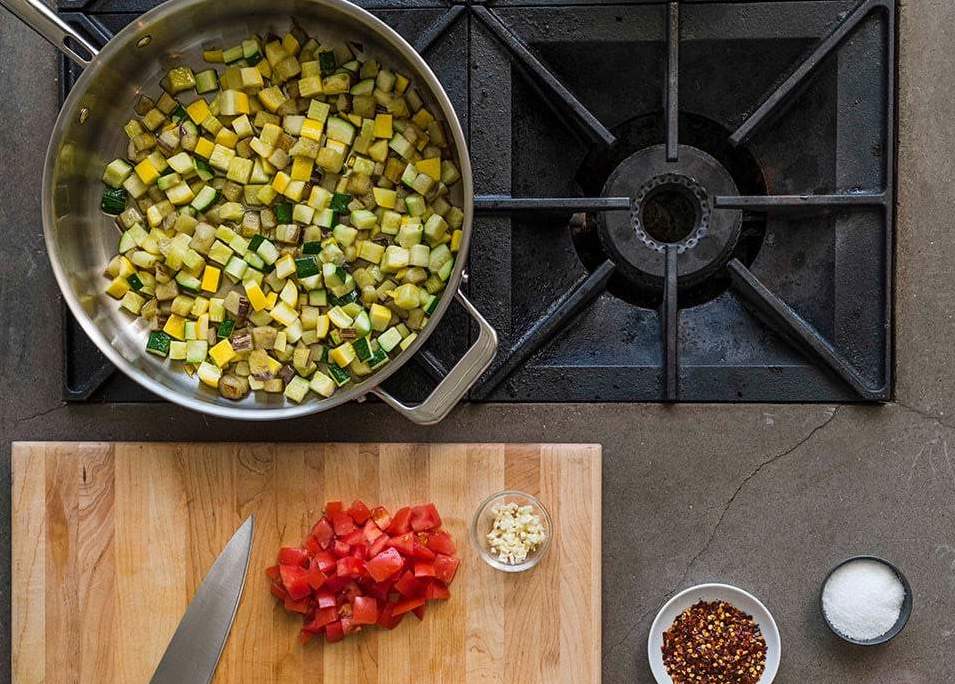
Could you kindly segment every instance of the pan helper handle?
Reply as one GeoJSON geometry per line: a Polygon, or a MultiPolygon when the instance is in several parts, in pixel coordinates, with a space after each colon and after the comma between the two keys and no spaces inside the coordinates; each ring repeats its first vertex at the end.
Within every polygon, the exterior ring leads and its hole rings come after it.
{"type": "Polygon", "coordinates": [[[463,397],[490,364],[497,352],[497,336],[495,330],[459,290],[456,294],[456,299],[475,320],[479,326],[479,335],[475,342],[429,396],[422,402],[414,406],[406,405],[380,388],[375,388],[372,392],[411,421],[423,425],[435,424],[444,418],[463,397]]]}

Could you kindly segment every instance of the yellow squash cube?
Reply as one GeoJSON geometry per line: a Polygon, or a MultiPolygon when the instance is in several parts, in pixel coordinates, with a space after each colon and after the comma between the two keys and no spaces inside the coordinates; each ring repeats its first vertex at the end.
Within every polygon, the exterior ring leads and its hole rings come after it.
{"type": "Polygon", "coordinates": [[[190,118],[195,124],[200,125],[211,116],[211,112],[207,103],[204,99],[200,98],[186,107],[186,111],[190,118]]]}
{"type": "Polygon", "coordinates": [[[254,281],[246,281],[243,285],[249,302],[255,311],[259,311],[268,307],[268,301],[259,284],[254,281]]]}
{"type": "Polygon", "coordinates": [[[386,209],[393,209],[396,205],[397,194],[395,190],[375,187],[373,190],[373,194],[377,205],[386,209]]]}
{"type": "Polygon", "coordinates": [[[376,138],[386,138],[390,139],[393,135],[392,118],[392,114],[376,114],[373,131],[376,138]]]}
{"type": "Polygon", "coordinates": [[[197,141],[194,152],[197,155],[207,159],[211,156],[215,147],[214,143],[206,138],[200,137],[197,141]]]}
{"type": "Polygon", "coordinates": [[[222,368],[235,358],[237,354],[232,347],[228,339],[223,339],[209,350],[209,355],[218,367],[222,368]]]}
{"type": "Polygon", "coordinates": [[[342,368],[347,367],[356,357],[355,350],[350,342],[346,342],[332,350],[329,354],[329,359],[342,368]]]}
{"type": "Polygon", "coordinates": [[[185,319],[178,315],[172,313],[163,328],[163,331],[172,337],[179,340],[184,340],[185,332],[185,319]]]}
{"type": "Polygon", "coordinates": [[[272,182],[272,187],[276,192],[281,194],[284,193],[291,180],[289,175],[281,171],[279,171],[275,176],[272,182]]]}
{"type": "Polygon", "coordinates": [[[415,165],[418,171],[425,174],[435,181],[440,181],[441,177],[441,166],[440,159],[436,157],[417,161],[415,165]]]}
{"type": "Polygon", "coordinates": [[[220,268],[208,265],[205,267],[201,281],[201,289],[204,291],[213,293],[217,291],[221,272],[220,268]]]}
{"type": "Polygon", "coordinates": [[[303,121],[300,133],[301,137],[302,137],[317,141],[321,141],[323,129],[323,123],[307,118],[303,121]]]}
{"type": "Polygon", "coordinates": [[[146,185],[151,185],[159,178],[159,172],[151,162],[149,159],[144,159],[135,166],[135,172],[142,182],[146,185]]]}
{"type": "Polygon", "coordinates": [[[310,180],[314,164],[314,160],[307,157],[295,157],[292,164],[291,177],[292,180],[306,181],[310,180]]]}

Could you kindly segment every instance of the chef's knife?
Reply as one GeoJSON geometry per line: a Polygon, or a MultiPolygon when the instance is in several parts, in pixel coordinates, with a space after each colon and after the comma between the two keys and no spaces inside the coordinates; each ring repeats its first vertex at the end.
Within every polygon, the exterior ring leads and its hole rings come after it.
{"type": "Polygon", "coordinates": [[[233,622],[246,577],[253,538],[254,519],[253,515],[247,518],[222,551],[200,585],[171,639],[161,660],[151,679],[151,684],[206,684],[211,681],[233,622]]]}

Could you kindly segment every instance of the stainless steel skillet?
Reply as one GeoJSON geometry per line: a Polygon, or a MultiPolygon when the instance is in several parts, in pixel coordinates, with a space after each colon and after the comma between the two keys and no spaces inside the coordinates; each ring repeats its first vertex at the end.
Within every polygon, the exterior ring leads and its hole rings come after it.
{"type": "Polygon", "coordinates": [[[98,51],[37,0],[0,0],[7,7],[84,69],[59,114],[47,152],[43,179],[42,206],[45,240],[53,271],[67,304],[88,335],[118,368],[155,394],[192,409],[218,416],[250,420],[284,419],[312,414],[373,393],[414,422],[430,425],[443,419],[491,362],[498,346],[495,331],[459,291],[471,236],[473,213],[472,173],[464,135],[450,101],[433,72],[408,43],[373,15],[343,0],[171,0],[140,16],[98,51]],[[364,380],[325,399],[310,398],[299,405],[287,404],[280,396],[258,397],[250,395],[240,402],[228,401],[155,356],[143,353],[146,332],[141,321],[132,321],[104,292],[103,270],[116,249],[117,232],[99,208],[103,164],[122,154],[127,145],[122,129],[141,93],[155,95],[156,85],[168,69],[181,63],[199,67],[204,45],[232,46],[251,33],[285,32],[293,19],[311,35],[330,42],[348,41],[363,46],[365,53],[410,76],[422,99],[444,119],[462,179],[455,187],[464,214],[463,237],[455,268],[436,310],[415,343],[386,366],[364,380]],[[419,351],[453,300],[457,299],[478,324],[477,340],[425,401],[409,407],[382,390],[379,385],[419,351]]]}

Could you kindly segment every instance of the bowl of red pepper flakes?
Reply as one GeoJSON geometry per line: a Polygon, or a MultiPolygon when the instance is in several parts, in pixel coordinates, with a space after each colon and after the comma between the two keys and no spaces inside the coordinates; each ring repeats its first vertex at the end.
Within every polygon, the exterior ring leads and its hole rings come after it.
{"type": "Polygon", "coordinates": [[[662,607],[652,625],[648,641],[648,656],[651,670],[658,684],[769,684],[774,680],[779,666],[781,649],[778,629],[768,609],[753,595],[739,588],[724,584],[703,584],[684,590],[672,598],[662,607]]]}

